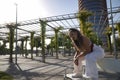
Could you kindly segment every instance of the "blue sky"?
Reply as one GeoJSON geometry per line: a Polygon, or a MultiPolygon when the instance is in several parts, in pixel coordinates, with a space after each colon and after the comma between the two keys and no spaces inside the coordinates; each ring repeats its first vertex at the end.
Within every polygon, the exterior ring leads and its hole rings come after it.
{"type": "MultiPolygon", "coordinates": [[[[120,6],[120,0],[111,0],[112,2],[112,5],[113,7],[120,6]]],[[[107,6],[110,7],[110,0],[108,0],[107,1],[107,6]]]]}
{"type": "MultiPolygon", "coordinates": [[[[40,18],[45,17],[55,16],[60,15],[73,13],[78,12],[78,0],[0,0],[0,12],[1,10],[0,19],[0,24],[5,23],[11,22],[15,22],[16,17],[15,12],[15,7],[17,7],[13,4],[16,3],[18,4],[18,21],[22,21],[27,20],[40,18]]],[[[119,6],[120,0],[112,0],[113,6],[114,7],[119,6]]],[[[107,0],[108,3],[107,4],[109,8],[109,1],[111,0],[107,0]]]]}

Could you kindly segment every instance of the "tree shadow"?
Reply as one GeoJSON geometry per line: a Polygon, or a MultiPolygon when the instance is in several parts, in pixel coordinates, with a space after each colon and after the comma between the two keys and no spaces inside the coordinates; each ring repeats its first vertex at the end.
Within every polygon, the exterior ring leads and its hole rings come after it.
{"type": "MultiPolygon", "coordinates": [[[[36,80],[36,78],[42,79],[44,78],[46,80],[52,79],[57,77],[59,78],[63,78],[63,74],[64,74],[66,68],[72,68],[72,67],[68,65],[71,63],[65,63],[72,60],[70,58],[68,59],[60,59],[56,61],[54,61],[55,60],[57,60],[53,57],[52,57],[45,61],[47,62],[44,63],[44,65],[40,65],[32,67],[29,67],[31,64],[27,66],[20,63],[21,64],[17,63],[19,64],[12,63],[8,63],[9,66],[8,67],[6,71],[8,73],[12,75],[15,79],[24,80],[31,80],[35,79],[36,80]],[[55,70],[59,70],[59,68],[63,68],[63,69],[52,74],[51,72],[55,70]],[[53,59],[53,61],[52,63],[51,60],[48,60],[51,59],[53,59]],[[54,66],[55,66],[55,68],[51,68],[54,66]],[[43,70],[45,69],[46,71],[43,70]],[[51,69],[48,69],[49,68],[51,69]],[[47,69],[49,70],[46,70],[47,69]],[[37,70],[39,71],[36,71],[37,70]]],[[[36,58],[31,61],[41,62],[40,58],[39,60],[36,58]]]]}
{"type": "MultiPolygon", "coordinates": [[[[65,71],[67,69],[69,68],[69,69],[73,69],[73,67],[69,65],[71,64],[71,62],[68,63],[63,63],[67,61],[71,61],[71,59],[59,59],[58,61],[56,61],[55,62],[53,61],[52,63],[51,60],[50,61],[48,60],[44,63],[44,65],[37,66],[26,70],[26,71],[35,70],[35,69],[41,69],[41,71],[40,71],[41,73],[40,74],[42,78],[44,76],[44,80],[49,80],[49,79],[52,79],[56,77],[58,77],[58,78],[63,78],[65,71]],[[59,70],[59,68],[63,68],[64,69],[57,72],[55,70],[59,70]],[[52,71],[55,71],[55,73],[51,73],[52,71]],[[54,68],[52,68],[54,66],[54,68]],[[48,68],[50,68],[49,70],[48,68]],[[46,70],[47,68],[48,70],[46,70]],[[44,72],[42,72],[43,70],[44,72]],[[44,68],[42,69],[42,68],[44,68]],[[45,71],[44,70],[45,69],[45,71]],[[49,67],[48,67],[49,66],[49,67]]],[[[33,61],[42,62],[39,60],[35,58],[33,59],[33,61]]],[[[56,60],[54,57],[52,58],[51,59],[55,59],[56,60]]],[[[50,59],[50,58],[49,58],[50,59]]]]}
{"type": "Polygon", "coordinates": [[[39,73],[35,72],[23,71],[19,65],[14,63],[10,63],[8,68],[7,68],[6,72],[11,75],[16,79],[20,79],[23,78],[25,80],[32,80],[33,77],[40,77],[41,75],[39,73]]]}
{"type": "Polygon", "coordinates": [[[99,71],[99,77],[102,78],[107,78],[107,80],[112,80],[112,79],[116,80],[120,80],[120,73],[116,72],[117,73],[110,73],[102,71],[99,71]]]}
{"type": "MultiPolygon", "coordinates": [[[[73,64],[71,63],[72,62],[65,64],[61,64],[64,63],[66,61],[71,61],[73,60],[71,58],[63,59],[57,59],[54,57],[52,57],[48,59],[50,59],[59,60],[55,62],[52,62],[48,60],[44,63],[47,65],[54,65],[64,67],[68,67],[72,68],[70,65],[70,63],[72,64],[71,65],[73,64]]],[[[39,60],[34,58],[34,59],[31,60],[41,62],[43,61],[39,59],[39,60]]]]}

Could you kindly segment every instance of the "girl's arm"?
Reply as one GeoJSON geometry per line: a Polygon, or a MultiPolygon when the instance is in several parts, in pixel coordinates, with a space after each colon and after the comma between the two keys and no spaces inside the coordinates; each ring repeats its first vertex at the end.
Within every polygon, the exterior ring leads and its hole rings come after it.
{"type": "Polygon", "coordinates": [[[77,60],[79,57],[83,57],[86,56],[86,52],[79,52],[81,53],[77,55],[76,58],[77,60]]]}
{"type": "Polygon", "coordinates": [[[76,60],[79,54],[80,56],[81,51],[80,50],[76,45],[72,39],[72,44],[74,47],[76,51],[75,55],[74,56],[74,57],[76,60]]]}
{"type": "Polygon", "coordinates": [[[76,48],[74,49],[78,52],[80,52],[80,50],[76,45],[72,39],[72,45],[76,48]]]}
{"type": "Polygon", "coordinates": [[[87,55],[87,54],[91,52],[91,48],[90,41],[87,37],[82,38],[84,39],[83,42],[83,49],[77,57],[78,58],[79,57],[83,57],[87,55]]]}
{"type": "Polygon", "coordinates": [[[80,54],[77,50],[76,53],[75,52],[74,58],[78,58],[76,57],[80,54]]]}

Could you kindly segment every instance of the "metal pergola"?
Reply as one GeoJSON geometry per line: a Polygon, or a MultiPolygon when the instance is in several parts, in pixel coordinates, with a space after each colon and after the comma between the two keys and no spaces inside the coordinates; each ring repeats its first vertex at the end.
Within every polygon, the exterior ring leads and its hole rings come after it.
{"type": "MultiPolygon", "coordinates": [[[[46,31],[46,37],[50,37],[54,35],[54,33],[53,29],[61,26],[65,29],[63,29],[60,31],[64,33],[70,28],[78,28],[80,27],[78,17],[77,18],[78,13],[70,13],[72,14],[68,14],[55,16],[43,18],[34,19],[30,20],[22,21],[18,22],[19,25],[17,27],[17,33],[18,39],[19,39],[26,36],[30,36],[30,32],[34,32],[33,31],[35,32],[35,36],[39,36],[41,31],[40,30],[40,20],[46,21],[47,22],[46,31]]],[[[0,39],[6,39],[7,35],[7,34],[9,31],[7,27],[5,26],[8,24],[12,24],[10,23],[6,23],[4,24],[0,24],[0,39]]],[[[120,22],[120,7],[114,7],[113,10],[112,15],[113,13],[113,16],[114,24],[118,22],[120,22]]],[[[108,8],[108,13],[105,14],[108,14],[108,15],[105,20],[104,23],[100,23],[102,17],[100,17],[99,21],[99,25],[104,25],[102,26],[106,25],[107,21],[106,23],[106,20],[109,19],[109,25],[111,25],[111,18],[110,14],[109,16],[110,12],[108,8]]],[[[95,14],[94,12],[94,22],[96,22],[95,19],[96,21],[96,16],[98,15],[102,15],[100,16],[104,15],[105,13],[100,12],[99,14],[95,14]]],[[[105,31],[105,27],[103,27],[100,29],[100,33],[103,33],[105,31]]],[[[14,21],[13,23],[15,23],[14,21]]]]}

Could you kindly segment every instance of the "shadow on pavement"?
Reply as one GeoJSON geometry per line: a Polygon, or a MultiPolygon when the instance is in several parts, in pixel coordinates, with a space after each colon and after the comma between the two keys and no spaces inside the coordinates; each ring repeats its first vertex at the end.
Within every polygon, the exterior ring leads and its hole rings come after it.
{"type": "Polygon", "coordinates": [[[13,77],[16,79],[20,79],[22,77],[26,78],[24,79],[27,80],[31,80],[33,76],[34,77],[41,77],[39,76],[41,75],[36,72],[31,72],[23,71],[18,64],[12,63],[10,63],[8,68],[7,68],[6,72],[12,75],[15,75],[13,77]]]}
{"type": "Polygon", "coordinates": [[[102,78],[106,78],[108,80],[120,80],[120,73],[111,73],[100,71],[99,72],[99,77],[102,78]]]}

